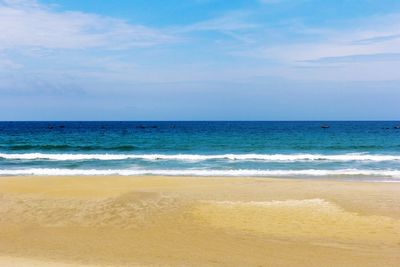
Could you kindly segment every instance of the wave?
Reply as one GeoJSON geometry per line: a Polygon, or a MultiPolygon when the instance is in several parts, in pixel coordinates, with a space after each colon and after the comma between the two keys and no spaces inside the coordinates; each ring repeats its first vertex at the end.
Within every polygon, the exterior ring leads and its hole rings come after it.
{"type": "MultiPolygon", "coordinates": [[[[39,151],[52,151],[56,152],[61,151],[128,151],[134,151],[138,149],[144,149],[143,147],[139,147],[134,145],[72,145],[64,144],[19,144],[17,145],[0,145],[0,149],[4,151],[39,151]]],[[[333,151],[351,151],[351,150],[359,152],[362,151],[371,151],[386,150],[389,148],[393,150],[400,147],[400,145],[395,145],[391,144],[390,146],[374,145],[367,145],[345,146],[337,145],[329,146],[319,145],[321,146],[313,145],[299,145],[293,146],[293,149],[300,151],[322,150],[333,151]]]]}
{"type": "Polygon", "coordinates": [[[137,149],[137,147],[132,145],[105,146],[89,145],[83,145],[79,146],[75,145],[66,145],[62,144],[64,145],[19,145],[5,146],[1,146],[2,149],[6,149],[16,151],[37,150],[52,151],[56,150],[61,151],[75,150],[76,151],[88,151],[99,150],[122,151],[131,151],[137,149]]]}
{"type": "Polygon", "coordinates": [[[400,161],[400,155],[365,154],[340,154],[334,155],[312,154],[232,154],[210,155],[186,154],[102,154],[55,154],[33,153],[16,154],[0,153],[0,158],[11,160],[49,160],[64,161],[87,160],[123,160],[132,159],[153,161],[160,160],[193,161],[218,160],[258,161],[275,162],[317,161],[373,161],[377,162],[388,161],[400,161]]]}
{"type": "Polygon", "coordinates": [[[149,175],[172,176],[221,176],[266,177],[282,177],[305,176],[362,176],[385,177],[400,178],[400,170],[384,170],[350,169],[324,170],[313,169],[297,170],[256,170],[248,169],[226,170],[184,169],[172,170],[162,169],[146,170],[140,169],[136,170],[124,169],[109,169],[105,170],[95,169],[79,169],[34,168],[30,169],[12,169],[0,170],[0,175],[51,175],[49,176],[70,175],[74,176],[79,175],[85,176],[92,175],[119,175],[126,176],[149,175]]]}

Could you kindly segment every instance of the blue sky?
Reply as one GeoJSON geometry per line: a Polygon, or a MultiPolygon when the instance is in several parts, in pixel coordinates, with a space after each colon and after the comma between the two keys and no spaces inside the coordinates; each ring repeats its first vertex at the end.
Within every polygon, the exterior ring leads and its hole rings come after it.
{"type": "Polygon", "coordinates": [[[125,0],[115,1],[93,0],[89,1],[73,0],[0,0],[0,120],[358,120],[400,119],[400,1],[394,0],[187,0],[125,0]]]}

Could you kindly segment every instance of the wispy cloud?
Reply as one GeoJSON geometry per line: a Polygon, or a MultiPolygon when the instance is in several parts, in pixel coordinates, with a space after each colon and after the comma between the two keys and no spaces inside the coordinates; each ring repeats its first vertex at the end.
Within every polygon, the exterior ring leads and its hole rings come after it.
{"type": "Polygon", "coordinates": [[[388,35],[376,36],[364,39],[356,40],[352,43],[357,44],[363,44],[367,45],[370,44],[383,42],[400,39],[400,34],[394,34],[392,35],[388,35]]]}
{"type": "Polygon", "coordinates": [[[42,5],[33,0],[2,0],[0,3],[0,48],[21,48],[32,47],[48,49],[79,49],[92,48],[115,49],[123,49],[135,47],[144,47],[167,43],[173,41],[173,37],[159,30],[139,25],[134,25],[119,19],[80,12],[57,12],[50,7],[42,5]]]}
{"type": "MultiPolygon", "coordinates": [[[[179,35],[184,36],[190,35],[199,37],[203,33],[217,33],[223,35],[229,39],[241,43],[254,43],[255,41],[250,35],[260,29],[261,25],[251,21],[252,12],[241,10],[243,11],[230,11],[210,19],[204,20],[199,22],[181,26],[177,27],[171,27],[170,30],[171,32],[179,35]]],[[[216,39],[210,39],[216,43],[220,43],[220,40],[216,39]]],[[[208,41],[211,40],[207,37],[208,41]]]]}
{"type": "MultiPolygon", "coordinates": [[[[222,59],[220,63],[209,59],[197,59],[195,70],[202,70],[204,66],[216,65],[210,76],[214,77],[231,72],[231,67],[223,63],[233,59],[245,62],[235,68],[242,69],[241,74],[248,75],[265,68],[272,73],[281,73],[282,69],[296,68],[331,67],[342,65],[367,62],[390,62],[397,64],[400,51],[400,14],[370,17],[340,23],[336,28],[309,26],[298,18],[280,23],[275,20],[275,24],[270,25],[260,17],[262,13],[253,9],[225,10],[217,17],[179,26],[170,26],[166,25],[162,28],[156,28],[135,24],[116,18],[81,12],[61,11],[33,0],[0,0],[0,51],[18,50],[19,55],[0,58],[0,67],[12,69],[22,68],[25,62],[24,56],[31,57],[36,55],[36,62],[42,59],[41,69],[45,73],[54,61],[64,63],[57,71],[99,76],[117,75],[116,80],[149,77],[153,77],[152,73],[146,73],[149,69],[157,70],[157,77],[177,77],[176,73],[186,70],[185,62],[168,61],[168,68],[152,62],[152,67],[148,66],[147,60],[160,61],[158,55],[165,56],[164,60],[171,60],[170,53],[180,56],[182,51],[177,47],[173,47],[168,51],[162,45],[184,40],[186,45],[196,44],[196,49],[202,49],[201,54],[213,53],[222,59]],[[147,50],[147,54],[123,53],[113,51],[142,47],[153,48],[161,45],[161,50],[147,50]],[[45,54],[58,49],[65,49],[77,51],[71,59],[61,53],[45,54]],[[254,64],[248,62],[255,59],[258,65],[254,64]],[[101,51],[100,55],[92,51],[101,51]]],[[[264,0],[264,4],[281,2],[286,0],[264,0]]]]}
{"type": "MultiPolygon", "coordinates": [[[[228,119],[266,119],[265,114],[293,114],[280,119],[301,119],[305,113],[311,119],[317,113],[322,116],[328,115],[325,103],[329,102],[331,111],[352,114],[358,109],[360,117],[372,110],[386,111],[384,118],[392,118],[398,109],[396,104],[399,94],[400,42],[400,17],[399,8],[393,1],[370,1],[367,10],[362,9],[362,1],[286,0],[227,1],[221,0],[155,1],[149,4],[145,1],[125,1],[103,6],[111,6],[113,10],[101,9],[102,14],[89,13],[86,9],[99,10],[75,1],[72,5],[67,1],[59,1],[66,5],[43,4],[56,1],[32,0],[0,0],[0,118],[71,119],[100,118],[107,113],[110,119],[228,119]],[[174,7],[184,14],[170,15],[174,7]],[[377,99],[386,104],[376,109],[377,99]],[[365,103],[364,107],[354,108],[354,103],[365,103]],[[316,103],[322,103],[320,112],[316,112],[316,103]],[[118,18],[115,14],[119,14],[128,20],[118,18]],[[370,98],[364,98],[365,92],[370,94],[370,98]],[[127,106],[136,108],[120,109],[127,106]]],[[[344,115],[333,119],[350,117],[344,115]]]]}
{"type": "Polygon", "coordinates": [[[321,28],[310,27],[310,28],[303,27],[300,32],[293,32],[293,29],[288,30],[288,34],[303,34],[305,38],[296,41],[284,42],[279,44],[259,46],[258,49],[254,49],[249,55],[277,60],[284,63],[293,64],[304,62],[316,62],[320,63],[337,62],[343,62],[376,61],[390,60],[390,56],[394,56],[400,53],[400,14],[383,17],[374,17],[359,21],[355,21],[345,29],[321,28]]]}
{"type": "Polygon", "coordinates": [[[371,62],[383,62],[396,61],[400,61],[400,53],[383,53],[379,54],[375,54],[355,55],[346,56],[328,57],[324,57],[314,60],[303,61],[303,62],[308,63],[350,63],[371,62]]]}
{"type": "Polygon", "coordinates": [[[0,57],[0,70],[14,70],[19,69],[23,66],[22,65],[15,62],[7,58],[4,58],[0,57]]]}
{"type": "Polygon", "coordinates": [[[249,17],[251,13],[242,11],[240,12],[229,12],[218,17],[196,23],[176,28],[176,31],[181,33],[188,32],[211,31],[215,31],[224,32],[228,31],[232,32],[233,31],[237,31],[253,29],[259,27],[259,25],[252,23],[248,21],[248,17],[249,17]]]}

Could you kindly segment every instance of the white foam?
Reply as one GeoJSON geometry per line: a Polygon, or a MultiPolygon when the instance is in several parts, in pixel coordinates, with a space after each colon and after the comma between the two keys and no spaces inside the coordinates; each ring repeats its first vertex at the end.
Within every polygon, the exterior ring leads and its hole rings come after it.
{"type": "Polygon", "coordinates": [[[249,169],[235,170],[216,170],[194,169],[187,169],[169,170],[165,169],[155,170],[149,170],[138,169],[134,170],[126,169],[118,169],[114,170],[110,169],[105,170],[95,169],[69,169],[47,168],[34,168],[30,169],[6,169],[0,170],[0,175],[52,175],[56,176],[61,175],[130,175],[150,175],[173,176],[235,176],[270,177],[313,176],[362,176],[383,177],[400,178],[400,170],[378,170],[356,169],[321,170],[314,169],[298,170],[253,170],[249,169]]]}
{"type": "Polygon", "coordinates": [[[354,153],[330,155],[316,154],[230,154],[210,155],[188,154],[104,154],[55,154],[33,153],[24,153],[16,154],[0,153],[0,158],[14,160],[50,160],[63,161],[86,160],[122,160],[133,159],[153,161],[158,160],[194,161],[217,160],[259,161],[272,162],[320,161],[374,161],[378,162],[385,161],[400,161],[400,155],[363,154],[358,154],[354,153]]]}

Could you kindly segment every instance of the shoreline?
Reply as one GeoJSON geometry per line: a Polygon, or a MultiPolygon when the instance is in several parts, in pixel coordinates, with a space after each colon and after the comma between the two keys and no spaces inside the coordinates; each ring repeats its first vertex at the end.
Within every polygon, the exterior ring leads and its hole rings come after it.
{"type": "Polygon", "coordinates": [[[13,266],[78,266],[301,266],[398,266],[400,261],[400,183],[379,183],[368,181],[342,181],[327,179],[299,179],[244,177],[185,177],[163,176],[13,176],[0,178],[0,265],[12,266],[12,261],[19,263],[13,266]]]}
{"type": "Polygon", "coordinates": [[[348,177],[342,176],[333,176],[328,175],[322,176],[313,176],[309,177],[301,176],[249,176],[241,175],[237,176],[221,175],[174,175],[155,175],[151,174],[137,175],[104,174],[98,175],[94,175],[90,174],[86,175],[77,174],[67,175],[63,174],[51,175],[35,175],[29,174],[19,175],[0,175],[0,179],[22,179],[27,178],[31,179],[40,178],[50,178],[54,179],[61,178],[86,178],[90,177],[105,178],[113,178],[117,177],[126,178],[151,178],[158,177],[163,178],[206,179],[230,179],[271,180],[283,181],[287,180],[300,181],[309,181],[342,182],[349,183],[353,182],[358,183],[400,183],[400,179],[391,177],[379,178],[367,176],[352,176],[348,177]]]}

